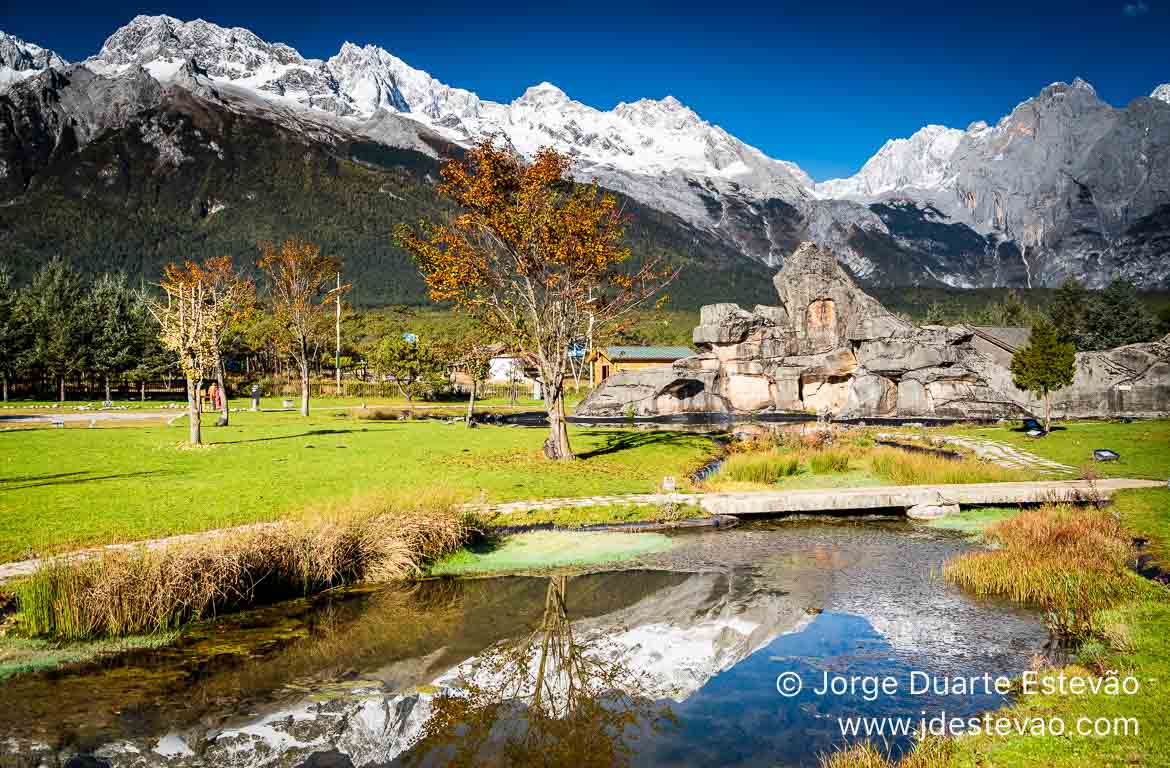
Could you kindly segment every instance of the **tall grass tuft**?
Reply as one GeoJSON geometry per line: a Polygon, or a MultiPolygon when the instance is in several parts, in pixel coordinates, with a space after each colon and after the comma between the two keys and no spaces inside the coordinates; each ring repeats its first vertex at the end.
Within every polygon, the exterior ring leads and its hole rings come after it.
{"type": "Polygon", "coordinates": [[[474,523],[452,498],[410,500],[368,496],[345,504],[311,510],[299,519],[206,542],[111,552],[89,559],[48,563],[18,585],[20,626],[27,634],[72,639],[164,632],[185,624],[258,604],[312,593],[360,580],[392,580],[420,574],[427,563],[461,546],[472,535],[474,523]]]}
{"type": "Polygon", "coordinates": [[[991,463],[968,459],[952,459],[927,453],[916,453],[892,447],[878,446],[869,451],[868,462],[873,473],[898,485],[985,483],[1029,480],[1028,474],[991,463]]]}
{"type": "Polygon", "coordinates": [[[1135,556],[1132,544],[1118,520],[1107,510],[1052,504],[1026,511],[991,526],[983,535],[1000,549],[965,554],[945,564],[944,577],[961,588],[979,596],[1002,597],[1042,608],[1052,629],[1063,636],[1080,639],[1102,635],[1106,628],[1100,625],[1099,612],[1151,588],[1129,568],[1135,556]]]}
{"type": "Polygon", "coordinates": [[[719,480],[773,484],[784,478],[797,474],[801,465],[800,455],[793,453],[782,453],[770,450],[762,453],[738,453],[730,455],[720,467],[717,475],[719,480]]]}
{"type": "Polygon", "coordinates": [[[898,760],[891,759],[880,749],[871,742],[862,742],[819,757],[820,768],[942,768],[952,764],[957,754],[957,748],[953,739],[928,735],[923,738],[917,738],[912,750],[906,753],[898,760]]]}
{"type": "Polygon", "coordinates": [[[850,454],[844,450],[836,450],[826,449],[811,453],[809,457],[809,467],[811,472],[815,474],[824,474],[843,473],[849,471],[851,460],[850,454]]]}

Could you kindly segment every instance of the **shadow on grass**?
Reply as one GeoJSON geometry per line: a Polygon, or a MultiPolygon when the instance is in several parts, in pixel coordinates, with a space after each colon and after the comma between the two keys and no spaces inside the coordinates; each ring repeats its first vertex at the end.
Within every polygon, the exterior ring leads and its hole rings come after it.
{"type": "Polygon", "coordinates": [[[50,475],[30,476],[25,476],[10,478],[0,478],[0,489],[6,492],[23,489],[47,486],[71,485],[96,481],[156,477],[175,473],[165,470],[144,471],[116,474],[92,476],[85,477],[91,473],[80,471],[50,475]]]}
{"type": "Polygon", "coordinates": [[[356,427],[351,429],[318,429],[287,435],[282,435],[269,437],[232,440],[212,440],[211,444],[225,445],[253,443],[292,439],[316,436],[359,433],[363,431],[361,428],[356,427]]]}
{"type": "Polygon", "coordinates": [[[588,437],[602,437],[602,443],[599,447],[576,454],[577,458],[585,459],[618,453],[623,451],[647,447],[666,447],[691,443],[695,440],[695,435],[689,433],[676,431],[655,431],[615,432],[604,430],[592,430],[581,433],[588,437]]]}

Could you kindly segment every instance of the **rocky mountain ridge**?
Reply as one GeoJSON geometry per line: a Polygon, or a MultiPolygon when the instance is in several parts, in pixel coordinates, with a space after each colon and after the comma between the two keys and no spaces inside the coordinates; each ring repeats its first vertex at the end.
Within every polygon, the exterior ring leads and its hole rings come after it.
{"type": "MultiPolygon", "coordinates": [[[[536,84],[510,103],[497,103],[440,82],[377,46],[346,43],[328,60],[307,58],[288,45],[264,41],[249,30],[163,16],[139,16],[110,36],[97,54],[72,68],[50,51],[23,42],[19,77],[0,87],[0,102],[19,103],[0,142],[0,183],[13,195],[27,188],[45,154],[23,159],[27,143],[11,148],[34,125],[77,123],[77,147],[109,128],[127,124],[136,108],[153,108],[181,90],[241,112],[258,115],[328,146],[355,136],[434,158],[488,136],[499,136],[527,157],[548,144],[575,157],[575,173],[679,219],[686,229],[767,268],[778,268],[799,243],[808,239],[833,250],[853,275],[872,285],[932,284],[959,287],[1055,284],[1070,274],[1098,286],[1119,273],[1146,287],[1170,285],[1170,167],[1170,92],[1165,85],[1122,110],[1108,106],[1085,81],[1053,84],[992,126],[978,122],[963,130],[929,125],[907,139],[892,139],[853,177],[816,183],[794,163],[774,159],[704,119],[671,96],[619,104],[606,112],[574,100],[550,82],[536,84]],[[54,71],[69,80],[74,106],[41,103],[28,81],[54,71]],[[102,101],[129,88],[143,98],[106,105],[102,101]]],[[[73,146],[59,143],[61,130],[50,129],[56,158],[73,146]]],[[[5,48],[0,38],[0,66],[18,59],[5,48]]]]}

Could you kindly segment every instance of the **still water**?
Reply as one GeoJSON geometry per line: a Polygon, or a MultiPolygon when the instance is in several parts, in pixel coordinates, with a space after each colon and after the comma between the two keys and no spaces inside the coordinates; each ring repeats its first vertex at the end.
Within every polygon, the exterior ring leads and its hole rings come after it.
{"type": "MultiPolygon", "coordinates": [[[[993,690],[949,692],[932,688],[959,678],[1019,674],[1048,640],[1038,616],[1004,604],[975,601],[940,582],[941,563],[971,545],[950,533],[889,521],[759,521],[729,530],[679,533],[673,549],[600,572],[450,581],[340,592],[256,611],[189,632],[176,646],[51,674],[22,676],[0,685],[0,765],[27,765],[87,753],[115,766],[482,765],[486,764],[712,766],[816,766],[818,755],[843,743],[839,718],[858,716],[968,716],[997,707],[1005,700],[993,690]],[[818,693],[826,677],[854,683],[849,689],[818,693]],[[861,688],[861,681],[889,678],[883,693],[861,688]]],[[[880,739],[896,753],[910,744],[906,737],[880,739]]]]}

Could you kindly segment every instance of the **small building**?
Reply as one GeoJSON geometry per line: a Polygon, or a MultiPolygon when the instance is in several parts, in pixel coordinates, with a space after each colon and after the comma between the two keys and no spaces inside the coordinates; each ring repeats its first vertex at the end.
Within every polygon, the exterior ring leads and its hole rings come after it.
{"type": "Polygon", "coordinates": [[[599,385],[615,373],[619,371],[645,368],[670,364],[678,360],[695,354],[691,348],[683,346],[611,346],[594,350],[590,358],[594,384],[599,385]]]}

